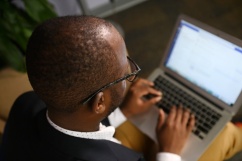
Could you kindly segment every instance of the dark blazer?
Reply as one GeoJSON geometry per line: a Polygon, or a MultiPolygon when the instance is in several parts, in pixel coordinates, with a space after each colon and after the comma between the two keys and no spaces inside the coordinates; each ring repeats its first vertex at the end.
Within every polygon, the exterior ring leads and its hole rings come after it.
{"type": "Polygon", "coordinates": [[[34,92],[28,92],[19,97],[15,102],[11,110],[7,124],[5,130],[3,138],[3,153],[6,160],[11,160],[18,161],[16,160],[31,161],[37,160],[50,161],[48,160],[55,161],[65,160],[72,161],[76,160],[85,161],[143,161],[144,159],[141,154],[135,152],[123,146],[113,142],[105,140],[100,140],[84,139],[70,136],[62,133],[56,130],[51,126],[49,124],[46,118],[46,110],[45,105],[38,97],[34,92]]]}

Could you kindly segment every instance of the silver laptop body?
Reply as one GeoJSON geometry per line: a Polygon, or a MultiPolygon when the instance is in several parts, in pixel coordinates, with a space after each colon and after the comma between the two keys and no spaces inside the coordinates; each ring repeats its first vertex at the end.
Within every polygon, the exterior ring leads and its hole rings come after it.
{"type": "MultiPolygon", "coordinates": [[[[201,116],[197,116],[197,120],[201,120],[201,124],[209,126],[211,129],[207,130],[205,129],[200,132],[196,132],[196,127],[189,139],[182,153],[182,160],[187,161],[197,161],[209,145],[236,113],[242,105],[242,41],[200,22],[184,15],[180,15],[178,19],[169,43],[166,50],[161,64],[159,68],[155,69],[148,79],[155,82],[158,76],[160,76],[167,81],[187,94],[180,94],[183,96],[188,94],[192,96],[192,100],[184,100],[190,102],[194,100],[201,102],[200,106],[196,107],[199,110],[205,108],[210,108],[212,112],[217,114],[206,114],[201,116]],[[208,115],[219,116],[218,121],[213,122],[206,118],[208,115]]],[[[161,89],[163,93],[163,100],[160,102],[166,102],[166,96],[169,93],[161,89]]],[[[158,103],[157,105],[161,108],[165,107],[158,103]]],[[[163,82],[163,88],[168,87],[163,82]]],[[[181,99],[186,99],[185,97],[181,99]]]]}

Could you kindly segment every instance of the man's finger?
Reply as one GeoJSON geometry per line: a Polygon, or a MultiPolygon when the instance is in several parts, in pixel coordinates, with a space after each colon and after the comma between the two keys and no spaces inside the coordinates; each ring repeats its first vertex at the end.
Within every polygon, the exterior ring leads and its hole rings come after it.
{"type": "Polygon", "coordinates": [[[182,122],[183,127],[186,127],[190,118],[190,111],[188,109],[184,109],[182,118],[181,122],[182,122]]]}
{"type": "Polygon", "coordinates": [[[152,94],[156,96],[161,96],[162,94],[161,92],[156,90],[153,88],[149,86],[138,86],[140,87],[136,86],[133,86],[131,90],[133,90],[133,92],[137,97],[141,97],[148,94],[152,94]]]}
{"type": "Polygon", "coordinates": [[[177,123],[181,123],[182,118],[183,114],[183,108],[180,104],[178,108],[177,107],[177,112],[175,120],[177,123]]]}
{"type": "Polygon", "coordinates": [[[172,106],[172,107],[169,114],[167,118],[167,122],[174,122],[176,115],[177,111],[177,107],[176,106],[172,106]]]}
{"type": "Polygon", "coordinates": [[[165,121],[165,114],[163,110],[161,109],[160,108],[159,113],[158,120],[156,128],[158,130],[161,128],[165,121]]]}
{"type": "Polygon", "coordinates": [[[152,86],[155,84],[153,82],[145,79],[140,78],[136,83],[138,85],[148,86],[152,86]]]}
{"type": "Polygon", "coordinates": [[[162,94],[162,92],[155,89],[151,87],[147,87],[147,91],[151,94],[159,96],[163,95],[162,94]]]}
{"type": "Polygon", "coordinates": [[[160,96],[156,96],[158,97],[154,97],[146,101],[144,101],[144,106],[149,107],[155,104],[161,100],[163,98],[160,96]]]}
{"type": "Polygon", "coordinates": [[[132,86],[140,87],[145,86],[152,86],[155,84],[153,82],[140,78],[139,78],[134,82],[133,81],[132,86]]]}
{"type": "Polygon", "coordinates": [[[192,114],[190,117],[189,121],[187,125],[187,127],[188,131],[192,131],[193,127],[194,129],[195,123],[195,116],[192,114]]]}

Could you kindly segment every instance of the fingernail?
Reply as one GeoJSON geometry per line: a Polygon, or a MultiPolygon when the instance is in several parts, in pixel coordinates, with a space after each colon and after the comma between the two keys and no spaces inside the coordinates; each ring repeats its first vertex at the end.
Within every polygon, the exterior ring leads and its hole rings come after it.
{"type": "Polygon", "coordinates": [[[156,99],[156,101],[162,100],[160,99],[163,97],[158,96],[156,99]]]}

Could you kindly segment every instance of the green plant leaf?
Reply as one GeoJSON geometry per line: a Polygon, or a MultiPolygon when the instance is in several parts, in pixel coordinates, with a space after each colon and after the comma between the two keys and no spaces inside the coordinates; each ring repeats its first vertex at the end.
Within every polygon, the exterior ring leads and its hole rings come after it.
{"type": "Polygon", "coordinates": [[[20,9],[15,6],[8,0],[0,0],[0,40],[0,68],[6,66],[10,66],[17,70],[21,71],[25,71],[25,57],[24,57],[28,40],[34,28],[39,24],[45,20],[57,16],[52,7],[47,0],[23,0],[25,6],[25,10],[20,9]]]}
{"type": "Polygon", "coordinates": [[[2,62],[3,60],[5,64],[12,67],[13,68],[19,71],[25,72],[26,71],[25,64],[25,59],[21,52],[19,50],[13,43],[9,41],[10,40],[6,38],[4,39],[0,39],[0,57],[2,62]]]}
{"type": "Polygon", "coordinates": [[[47,0],[23,0],[24,2],[26,11],[31,18],[38,22],[41,22],[47,19],[52,18],[57,16],[52,7],[47,0]]]}

